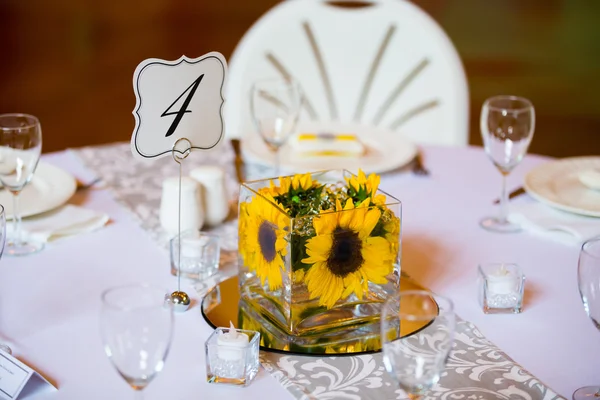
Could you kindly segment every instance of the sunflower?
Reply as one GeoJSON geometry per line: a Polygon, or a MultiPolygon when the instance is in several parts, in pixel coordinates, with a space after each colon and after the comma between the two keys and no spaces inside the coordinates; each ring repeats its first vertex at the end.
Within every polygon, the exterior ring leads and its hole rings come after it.
{"type": "Polygon", "coordinates": [[[337,301],[354,293],[361,301],[368,288],[368,283],[383,284],[387,283],[386,277],[393,269],[394,254],[388,241],[382,236],[370,236],[381,216],[381,210],[377,207],[369,207],[371,199],[369,198],[355,207],[352,199],[348,199],[343,209],[340,201],[336,201],[335,212],[323,212],[312,220],[316,235],[308,240],[306,246],[307,257],[301,262],[312,265],[303,276],[311,299],[319,298],[319,305],[329,308],[333,307],[337,301]]]}
{"type": "Polygon", "coordinates": [[[247,256],[246,236],[245,234],[248,223],[248,214],[247,209],[248,203],[244,202],[240,202],[239,205],[238,233],[238,246],[239,252],[242,257],[242,259],[246,260],[247,256]]]}
{"type": "Polygon", "coordinates": [[[385,195],[381,194],[377,194],[378,187],[380,183],[380,176],[372,173],[367,177],[363,171],[360,168],[357,176],[345,177],[346,183],[347,181],[348,195],[357,203],[361,203],[369,197],[371,200],[371,204],[384,205],[386,201],[385,195]]]}
{"type": "Polygon", "coordinates": [[[290,219],[280,210],[284,208],[268,193],[256,196],[244,207],[246,212],[240,220],[240,246],[245,247],[239,249],[245,265],[259,277],[263,286],[267,282],[271,291],[280,288],[282,284],[282,272],[285,267],[284,258],[287,254],[287,244],[286,237],[290,219]]]}
{"type": "Polygon", "coordinates": [[[309,172],[305,174],[297,174],[292,177],[279,177],[280,185],[280,193],[286,193],[292,190],[307,190],[313,187],[318,185],[318,182],[312,180],[312,176],[309,172]]]}
{"type": "Polygon", "coordinates": [[[387,240],[391,247],[391,251],[394,256],[396,256],[398,252],[399,248],[400,221],[400,218],[396,217],[391,210],[387,209],[384,213],[389,213],[389,219],[383,224],[384,234],[385,239],[387,240]]]}
{"type": "Polygon", "coordinates": [[[318,214],[323,202],[322,194],[324,187],[318,181],[313,179],[310,173],[305,174],[298,174],[291,177],[279,177],[280,186],[276,187],[271,181],[270,190],[273,194],[273,197],[282,205],[288,215],[293,218],[310,214],[318,214]]]}

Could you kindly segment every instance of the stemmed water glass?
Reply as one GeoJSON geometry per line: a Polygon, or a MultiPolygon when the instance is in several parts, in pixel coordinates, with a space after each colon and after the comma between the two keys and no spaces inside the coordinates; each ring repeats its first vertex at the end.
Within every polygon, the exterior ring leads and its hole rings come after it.
{"type": "Polygon", "coordinates": [[[294,130],[299,116],[302,99],[301,91],[298,82],[291,79],[268,79],[256,81],[252,86],[250,98],[250,110],[257,130],[268,148],[275,154],[275,176],[279,176],[280,168],[280,150],[294,130]]]}
{"type": "Polygon", "coordinates": [[[497,96],[487,99],[483,104],[480,121],[482,137],[485,151],[502,176],[502,188],[500,200],[500,215],[496,217],[487,217],[480,222],[481,226],[487,230],[499,232],[515,232],[521,229],[519,225],[509,222],[507,218],[508,214],[508,199],[506,187],[506,177],[520,162],[527,152],[533,136],[535,125],[535,113],[534,108],[530,101],[522,97],[510,96],[497,96]]]}
{"type": "MultiPolygon", "coordinates": [[[[578,287],[585,311],[597,329],[600,330],[600,238],[595,238],[583,243],[580,253],[578,265],[578,287]]],[[[600,385],[581,388],[574,392],[573,396],[573,400],[596,399],[600,398],[600,385]]]]}
{"type": "MultiPolygon", "coordinates": [[[[0,204],[0,258],[2,257],[5,245],[6,233],[6,225],[5,212],[4,207],[0,204]]],[[[10,354],[12,353],[10,347],[0,342],[0,349],[10,354]]]]}
{"type": "Polygon", "coordinates": [[[384,364],[388,372],[412,400],[419,400],[432,386],[438,382],[443,371],[453,343],[455,324],[455,317],[452,301],[442,296],[436,295],[426,291],[405,291],[387,300],[383,307],[381,318],[381,333],[384,364]]]}
{"type": "Polygon", "coordinates": [[[0,183],[13,194],[13,208],[12,213],[14,228],[6,245],[6,251],[8,255],[27,255],[43,249],[43,243],[28,238],[23,239],[21,229],[21,213],[19,207],[19,194],[32,178],[36,169],[40,156],[42,144],[42,135],[40,123],[35,116],[24,114],[1,114],[0,119],[0,183]]]}
{"type": "Polygon", "coordinates": [[[142,391],[163,368],[171,343],[173,328],[173,311],[172,304],[165,301],[166,291],[147,285],[127,285],[113,288],[105,291],[102,296],[102,308],[100,320],[101,334],[105,352],[121,376],[135,390],[137,400],[142,399],[142,391]]]}

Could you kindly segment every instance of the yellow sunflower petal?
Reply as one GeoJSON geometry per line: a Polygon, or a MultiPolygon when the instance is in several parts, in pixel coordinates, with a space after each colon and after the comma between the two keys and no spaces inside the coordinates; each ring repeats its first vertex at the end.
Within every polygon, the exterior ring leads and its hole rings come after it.
{"type": "Polygon", "coordinates": [[[302,260],[302,262],[307,263],[314,263],[318,261],[326,261],[329,250],[331,249],[333,238],[331,235],[318,235],[308,240],[306,246],[306,252],[309,257],[302,260]]]}
{"type": "Polygon", "coordinates": [[[378,194],[373,197],[373,203],[377,205],[385,205],[387,201],[386,196],[382,194],[378,194]]]}
{"type": "Polygon", "coordinates": [[[362,169],[359,169],[358,172],[358,182],[361,184],[365,184],[367,181],[366,175],[362,169]]]}
{"type": "Polygon", "coordinates": [[[298,269],[300,270],[296,270],[293,275],[293,282],[297,284],[302,282],[304,280],[305,270],[303,269],[298,269]]]}
{"type": "Polygon", "coordinates": [[[351,224],[353,217],[354,213],[348,210],[350,210],[354,209],[354,205],[352,199],[348,199],[345,204],[343,208],[344,211],[340,211],[338,212],[339,218],[339,226],[343,228],[348,228],[351,224]]]}
{"type": "Polygon", "coordinates": [[[313,218],[313,226],[315,229],[316,235],[327,235],[333,233],[337,225],[337,216],[335,212],[326,213],[322,214],[313,218]]]}
{"type": "Polygon", "coordinates": [[[319,304],[327,307],[328,308],[332,308],[338,300],[342,299],[343,289],[344,291],[343,283],[343,279],[331,274],[329,277],[329,284],[325,287],[323,295],[319,299],[319,304]]]}
{"type": "Polygon", "coordinates": [[[367,179],[367,189],[369,193],[369,194],[374,195],[376,192],[380,183],[380,176],[376,174],[372,173],[367,179]]]}
{"type": "Polygon", "coordinates": [[[369,209],[366,213],[362,226],[359,232],[359,236],[363,239],[369,236],[377,224],[381,216],[381,212],[378,208],[374,208],[369,209]]]}

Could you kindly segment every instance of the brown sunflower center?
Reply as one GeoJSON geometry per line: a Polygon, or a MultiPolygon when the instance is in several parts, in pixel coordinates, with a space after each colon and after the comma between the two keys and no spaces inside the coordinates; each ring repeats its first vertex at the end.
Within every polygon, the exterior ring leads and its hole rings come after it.
{"type": "Polygon", "coordinates": [[[258,232],[258,242],[263,256],[266,261],[269,262],[273,261],[276,255],[276,251],[275,247],[277,236],[273,224],[267,221],[263,221],[259,227],[258,232]]]}
{"type": "Polygon", "coordinates": [[[350,273],[354,272],[360,269],[364,261],[361,251],[362,247],[362,242],[357,232],[345,228],[337,227],[333,233],[333,241],[331,249],[327,259],[327,265],[331,273],[340,277],[344,277],[350,273]]]}

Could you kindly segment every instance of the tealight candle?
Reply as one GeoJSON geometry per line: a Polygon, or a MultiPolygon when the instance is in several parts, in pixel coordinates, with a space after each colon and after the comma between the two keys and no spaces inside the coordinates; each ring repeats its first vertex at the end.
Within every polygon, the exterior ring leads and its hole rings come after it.
{"type": "Polygon", "coordinates": [[[518,282],[518,277],[511,271],[506,268],[504,264],[501,264],[499,268],[492,272],[487,275],[487,281],[488,295],[509,294],[514,292],[518,282]]]}
{"type": "Polygon", "coordinates": [[[231,322],[230,327],[226,328],[218,327],[210,336],[205,343],[207,375],[207,381],[211,383],[219,383],[239,385],[247,385],[253,380],[257,373],[259,368],[259,353],[260,333],[256,331],[235,329],[231,322]]]}
{"type": "Polygon", "coordinates": [[[183,238],[182,237],[181,246],[182,257],[201,258],[203,254],[203,249],[208,243],[209,239],[205,236],[199,236],[195,237],[183,238]]]}
{"type": "Polygon", "coordinates": [[[243,359],[244,355],[244,349],[248,346],[249,338],[247,334],[237,331],[233,325],[233,324],[230,320],[230,328],[226,333],[222,333],[217,336],[217,345],[218,357],[223,360],[230,361],[238,361],[243,359]]]}
{"type": "Polygon", "coordinates": [[[522,309],[524,287],[525,277],[518,265],[507,263],[494,263],[490,264],[484,264],[479,266],[479,274],[481,279],[480,290],[480,300],[484,313],[520,313],[522,309]]]}
{"type": "Polygon", "coordinates": [[[180,236],[176,236],[170,240],[171,272],[173,275],[177,275],[181,272],[183,277],[196,280],[200,280],[208,278],[217,272],[219,267],[220,256],[219,237],[215,234],[191,230],[182,233],[180,236]]]}

